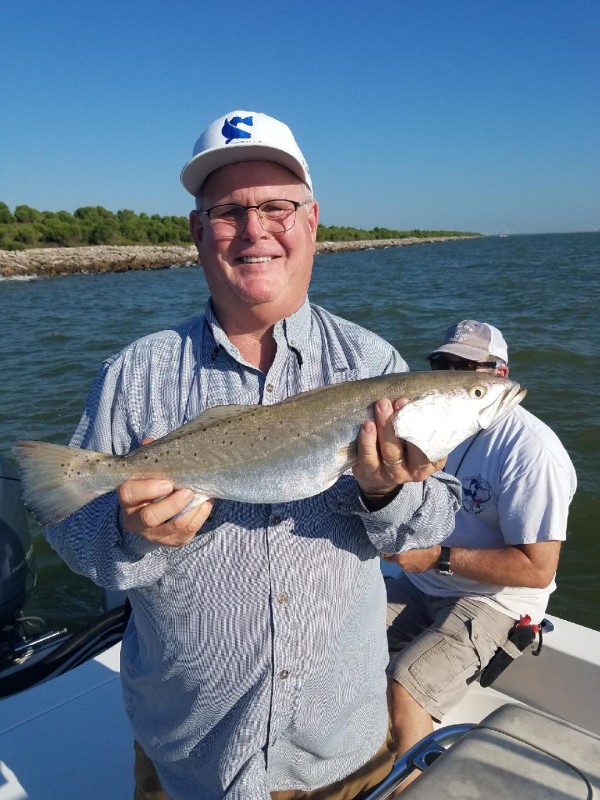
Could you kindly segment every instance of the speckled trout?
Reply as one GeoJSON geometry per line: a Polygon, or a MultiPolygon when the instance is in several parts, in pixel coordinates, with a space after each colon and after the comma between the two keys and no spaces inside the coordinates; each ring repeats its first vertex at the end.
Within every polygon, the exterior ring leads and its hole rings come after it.
{"type": "Polygon", "coordinates": [[[393,416],[394,434],[420,448],[431,462],[437,461],[478,430],[490,427],[520,402],[527,392],[517,382],[485,373],[457,371],[438,371],[392,374],[326,386],[296,395],[274,405],[213,407],[164,437],[122,456],[33,441],[18,441],[14,451],[22,475],[24,502],[44,526],[66,518],[91,500],[113,490],[126,479],[166,478],[177,488],[191,488],[195,495],[187,509],[209,498],[220,498],[250,503],[278,503],[302,499],[324,491],[357,462],[357,438],[362,421],[372,417],[376,399],[406,397],[410,401],[393,416]]]}

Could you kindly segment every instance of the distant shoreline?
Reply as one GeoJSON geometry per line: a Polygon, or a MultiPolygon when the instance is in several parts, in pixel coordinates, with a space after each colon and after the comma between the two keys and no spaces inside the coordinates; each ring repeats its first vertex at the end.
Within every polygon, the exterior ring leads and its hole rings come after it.
{"type": "MultiPolygon", "coordinates": [[[[19,278],[50,277],[80,273],[115,272],[145,269],[158,269],[199,263],[195,246],[119,246],[101,245],[97,246],[66,248],[39,248],[17,251],[0,251],[0,278],[19,278]]],[[[423,244],[479,237],[465,236],[450,236],[446,237],[414,237],[398,239],[333,242],[316,242],[316,254],[322,254],[423,244]]]]}

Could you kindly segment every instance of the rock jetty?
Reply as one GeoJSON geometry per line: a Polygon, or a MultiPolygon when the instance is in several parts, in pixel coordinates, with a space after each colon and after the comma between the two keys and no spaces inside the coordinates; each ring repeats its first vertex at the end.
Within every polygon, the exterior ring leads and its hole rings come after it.
{"type": "MultiPolygon", "coordinates": [[[[0,251],[0,278],[18,278],[49,277],[79,273],[113,272],[144,269],[157,269],[198,263],[197,252],[194,246],[105,246],[40,248],[17,251],[0,251]]],[[[316,253],[331,253],[439,242],[470,237],[449,237],[408,238],[370,241],[317,242],[316,253]]]]}
{"type": "Polygon", "coordinates": [[[38,248],[19,251],[0,251],[0,277],[8,278],[45,277],[83,273],[113,272],[146,269],[166,268],[170,266],[197,263],[197,252],[194,246],[102,246],[63,248],[38,248]]]}

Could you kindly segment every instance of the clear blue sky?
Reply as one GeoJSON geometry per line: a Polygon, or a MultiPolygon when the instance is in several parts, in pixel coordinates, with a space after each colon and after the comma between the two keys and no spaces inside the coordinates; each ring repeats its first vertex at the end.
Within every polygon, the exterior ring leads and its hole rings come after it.
{"type": "Polygon", "coordinates": [[[211,120],[234,109],[264,111],[289,123],[309,163],[324,224],[525,233],[600,229],[600,3],[596,0],[393,0],[368,2],[315,0],[291,3],[251,0],[145,0],[3,0],[0,23],[0,198],[12,208],[23,203],[41,210],[69,210],[88,205],[161,214],[186,215],[192,203],[177,177],[198,135],[211,120]]]}

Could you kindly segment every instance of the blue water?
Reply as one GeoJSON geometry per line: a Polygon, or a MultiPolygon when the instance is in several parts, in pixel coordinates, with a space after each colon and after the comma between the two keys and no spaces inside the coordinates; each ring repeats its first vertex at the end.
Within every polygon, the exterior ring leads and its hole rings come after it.
{"type": "MultiPolygon", "coordinates": [[[[397,347],[413,369],[425,368],[424,356],[440,342],[444,329],[461,318],[476,318],[499,326],[508,341],[512,376],[529,388],[525,406],[549,424],[559,435],[575,463],[580,485],[571,509],[568,538],[561,555],[557,590],[551,598],[550,612],[600,630],[600,611],[596,598],[600,567],[600,491],[597,485],[600,443],[599,374],[594,358],[598,333],[600,233],[497,237],[317,256],[310,296],[316,302],[379,333],[397,347]]],[[[31,438],[66,443],[77,424],[90,383],[102,360],[133,339],[200,313],[208,297],[200,267],[81,275],[32,281],[0,280],[0,318],[4,321],[0,405],[0,451],[8,455],[15,438],[31,438]]],[[[44,617],[49,624],[68,624],[73,630],[99,612],[99,590],[83,578],[73,576],[48,547],[32,519],[40,579],[27,609],[44,617]]]]}

